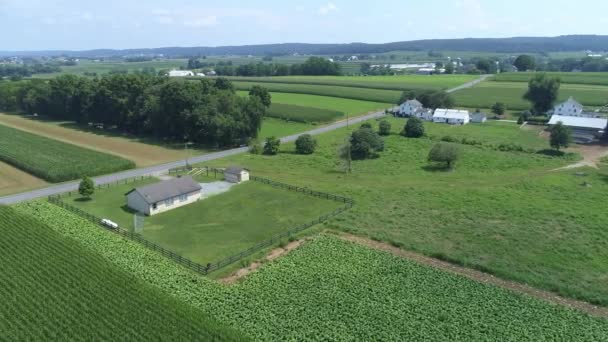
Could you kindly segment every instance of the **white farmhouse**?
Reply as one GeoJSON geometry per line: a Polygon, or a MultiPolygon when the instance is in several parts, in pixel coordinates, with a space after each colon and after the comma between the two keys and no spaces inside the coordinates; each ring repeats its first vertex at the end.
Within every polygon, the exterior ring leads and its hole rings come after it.
{"type": "Polygon", "coordinates": [[[584,106],[578,102],[571,96],[568,100],[562,103],[555,106],[553,113],[554,115],[567,116],[574,116],[572,117],[582,116],[584,108],[584,106]]]}
{"type": "Polygon", "coordinates": [[[249,170],[243,168],[237,167],[228,167],[224,172],[224,177],[227,182],[234,183],[239,183],[247,181],[249,181],[250,177],[250,175],[249,170]]]}
{"type": "Polygon", "coordinates": [[[433,122],[438,123],[446,123],[454,125],[464,125],[470,123],[470,117],[469,112],[465,110],[445,109],[441,109],[437,108],[433,116],[433,122]]]}
{"type": "Polygon", "coordinates": [[[193,180],[192,176],[184,176],[182,177],[173,179],[133,189],[126,194],[128,207],[143,214],[150,216],[164,212],[196,202],[201,199],[201,185],[193,180]]]}
{"type": "Polygon", "coordinates": [[[168,77],[187,77],[196,75],[191,71],[189,70],[171,70],[168,75],[170,76],[168,77]]]}
{"type": "Polygon", "coordinates": [[[406,116],[404,117],[412,116],[419,110],[423,108],[423,107],[422,103],[415,99],[411,100],[409,100],[400,105],[399,110],[400,117],[401,116],[406,116]]]}

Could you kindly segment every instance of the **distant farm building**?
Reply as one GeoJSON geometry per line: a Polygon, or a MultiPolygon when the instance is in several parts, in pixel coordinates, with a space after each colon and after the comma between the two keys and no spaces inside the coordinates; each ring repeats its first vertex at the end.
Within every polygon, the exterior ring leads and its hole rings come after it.
{"type": "Polygon", "coordinates": [[[476,123],[485,123],[487,120],[487,116],[485,113],[481,112],[474,112],[471,116],[471,122],[476,123]]]}
{"type": "Polygon", "coordinates": [[[438,123],[445,123],[455,125],[463,125],[467,124],[471,121],[470,117],[469,112],[465,110],[445,109],[439,109],[439,108],[435,110],[433,117],[433,122],[438,123]]]}
{"type": "Polygon", "coordinates": [[[150,216],[164,212],[190,204],[200,200],[201,196],[201,185],[193,180],[192,176],[185,176],[168,180],[134,189],[126,194],[128,207],[143,214],[150,216]]]}
{"type": "Polygon", "coordinates": [[[554,115],[567,116],[571,116],[575,117],[582,116],[584,108],[584,106],[578,102],[571,96],[568,100],[562,103],[555,106],[553,113],[554,115]]]}
{"type": "Polygon", "coordinates": [[[234,183],[239,183],[247,181],[249,181],[250,177],[250,173],[249,170],[243,168],[237,167],[230,167],[226,169],[224,173],[224,177],[227,182],[234,183]]]}
{"type": "Polygon", "coordinates": [[[594,112],[586,112],[583,105],[578,102],[571,96],[568,100],[555,106],[550,120],[548,124],[551,126],[555,125],[559,122],[572,130],[574,140],[578,143],[590,143],[596,141],[604,132],[608,124],[608,119],[594,112]]]}
{"type": "Polygon", "coordinates": [[[168,77],[184,77],[195,76],[194,72],[187,70],[171,70],[168,75],[170,76],[168,77]]]}
{"type": "Polygon", "coordinates": [[[414,98],[413,100],[409,100],[399,106],[397,114],[402,117],[416,117],[426,121],[432,121],[433,113],[431,109],[424,108],[423,104],[414,98]]]}

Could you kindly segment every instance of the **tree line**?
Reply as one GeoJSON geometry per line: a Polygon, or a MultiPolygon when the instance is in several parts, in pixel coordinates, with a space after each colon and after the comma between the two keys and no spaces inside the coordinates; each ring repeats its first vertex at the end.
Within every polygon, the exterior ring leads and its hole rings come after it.
{"type": "MultiPolygon", "coordinates": [[[[188,62],[188,66],[201,66],[202,69],[205,64],[208,68],[212,67],[218,76],[256,76],[260,77],[267,76],[278,76],[301,75],[311,76],[328,75],[341,75],[342,73],[340,65],[320,57],[311,57],[303,63],[290,65],[277,63],[262,63],[264,62],[244,64],[236,66],[231,63],[215,64],[193,60],[188,62]]],[[[200,68],[191,68],[195,70],[200,68]]]]}
{"type": "Polygon", "coordinates": [[[60,67],[56,65],[35,63],[37,64],[25,64],[21,65],[5,64],[0,64],[0,78],[8,77],[9,78],[18,78],[29,77],[34,74],[49,73],[59,72],[61,71],[60,67]]]}
{"type": "Polygon", "coordinates": [[[177,80],[144,74],[113,74],[94,79],[72,75],[63,75],[47,81],[41,80],[31,80],[16,82],[0,82],[0,110],[9,111],[20,111],[30,114],[36,114],[56,120],[70,120],[84,125],[92,123],[99,124],[132,134],[153,136],[158,138],[176,141],[185,141],[216,146],[227,146],[244,143],[257,136],[270,99],[264,89],[258,89],[250,97],[242,97],[237,95],[231,82],[225,79],[191,81],[177,80]]]}

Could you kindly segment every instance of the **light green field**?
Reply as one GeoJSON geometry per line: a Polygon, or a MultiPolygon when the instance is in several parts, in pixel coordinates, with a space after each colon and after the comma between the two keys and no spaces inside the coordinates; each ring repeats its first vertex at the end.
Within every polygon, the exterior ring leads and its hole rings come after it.
{"type": "MultiPolygon", "coordinates": [[[[248,249],[274,236],[302,224],[306,223],[331,212],[339,207],[339,203],[273,187],[269,185],[251,181],[234,186],[228,192],[216,195],[192,204],[150,217],[146,217],[142,236],[146,239],[202,265],[219,261],[248,249]]],[[[132,188],[155,181],[147,180],[141,183],[117,186],[97,191],[91,201],[82,201],[78,198],[67,199],[70,204],[99,217],[112,220],[125,229],[133,228],[133,215],[126,205],[126,193],[132,188]]]]}
{"type": "Polygon", "coordinates": [[[602,341],[608,337],[608,324],[606,320],[592,318],[582,313],[440,271],[326,235],[319,236],[287,255],[265,266],[235,285],[227,286],[216,283],[185,270],[164,257],[133,242],[127,241],[47,203],[34,203],[20,206],[19,210],[43,219],[53,214],[63,219],[53,221],[52,228],[59,233],[66,235],[111,261],[120,270],[141,278],[161,290],[183,300],[244,333],[255,341],[298,340],[325,340],[442,341],[475,341],[480,340],[531,341],[556,340],[579,341],[602,341]]]}
{"type": "Polygon", "coordinates": [[[281,83],[292,84],[315,85],[335,86],[389,90],[433,89],[446,89],[453,88],[471,81],[479,77],[475,75],[400,75],[398,76],[294,76],[272,77],[230,77],[233,81],[264,83],[281,83]]]}
{"type": "MultiPolygon", "coordinates": [[[[523,82],[483,82],[472,88],[461,90],[452,94],[454,97],[458,106],[473,108],[489,108],[496,102],[505,102],[510,109],[516,109],[520,110],[529,109],[531,104],[522,98],[527,89],[527,83],[523,82]]],[[[559,101],[563,101],[572,96],[585,106],[600,107],[608,104],[608,86],[573,84],[562,84],[559,93],[559,101]]]]}
{"type": "MultiPolygon", "coordinates": [[[[608,72],[548,72],[546,74],[552,77],[559,77],[562,83],[571,84],[603,85],[608,85],[608,72]]],[[[497,81],[502,82],[527,82],[537,73],[531,72],[522,72],[520,73],[505,73],[497,75],[493,78],[497,81]]]]}

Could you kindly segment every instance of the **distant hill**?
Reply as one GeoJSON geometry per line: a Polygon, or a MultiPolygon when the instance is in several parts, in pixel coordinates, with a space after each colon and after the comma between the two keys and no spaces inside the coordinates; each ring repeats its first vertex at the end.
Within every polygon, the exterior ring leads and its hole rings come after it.
{"type": "Polygon", "coordinates": [[[608,51],[608,36],[590,35],[570,35],[555,37],[530,37],[496,38],[439,39],[423,40],[377,44],[354,43],[346,44],[310,44],[296,43],[211,47],[170,47],[139,49],[129,49],[121,50],[103,49],[80,51],[0,51],[0,56],[56,56],[83,57],[87,58],[142,55],[157,55],[162,54],[169,57],[204,55],[253,55],[257,56],[270,55],[283,55],[296,53],[311,55],[351,54],[362,53],[380,53],[392,51],[415,51],[438,50],[515,53],[515,52],[546,52],[591,50],[598,51],[608,51]]]}

